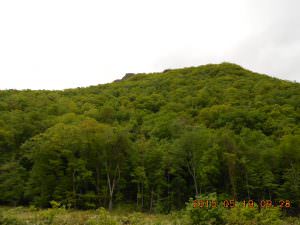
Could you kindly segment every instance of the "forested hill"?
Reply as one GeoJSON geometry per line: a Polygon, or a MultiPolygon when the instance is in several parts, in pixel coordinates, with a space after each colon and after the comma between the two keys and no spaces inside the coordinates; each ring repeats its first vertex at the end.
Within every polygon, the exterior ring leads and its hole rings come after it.
{"type": "Polygon", "coordinates": [[[142,74],[128,74],[122,79],[109,84],[59,91],[6,90],[0,92],[0,204],[34,204],[41,207],[48,207],[50,202],[54,200],[70,207],[83,208],[111,207],[122,204],[128,204],[140,209],[163,212],[184,207],[189,198],[199,194],[217,193],[220,198],[253,199],[290,199],[297,208],[300,204],[300,83],[284,81],[248,71],[237,65],[226,63],[215,65],[207,65],[189,68],[166,70],[162,73],[142,74]]]}

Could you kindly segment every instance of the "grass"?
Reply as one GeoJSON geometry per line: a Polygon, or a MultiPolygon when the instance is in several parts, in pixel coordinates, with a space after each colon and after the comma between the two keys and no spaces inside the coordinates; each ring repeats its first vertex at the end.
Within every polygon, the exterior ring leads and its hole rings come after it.
{"type": "Polygon", "coordinates": [[[120,225],[124,224],[131,225],[175,225],[187,224],[182,220],[186,219],[178,213],[175,213],[167,215],[142,213],[136,212],[127,212],[118,210],[111,213],[102,208],[97,210],[67,210],[59,208],[55,209],[41,209],[21,207],[12,208],[8,207],[0,207],[0,225],[26,225],[30,224],[41,225],[89,225],[120,225]]]}
{"type": "MultiPolygon", "coordinates": [[[[204,222],[195,222],[193,224],[185,212],[175,212],[167,215],[159,214],[151,214],[136,212],[131,212],[121,209],[117,209],[112,212],[109,212],[103,208],[95,210],[67,210],[63,208],[39,209],[32,207],[0,207],[0,225],[187,225],[206,224],[208,225],[216,223],[204,222]]],[[[262,222],[250,220],[248,221],[239,219],[232,215],[227,220],[226,225],[236,224],[237,225],[245,225],[243,224],[252,225],[272,224],[285,225],[300,225],[300,219],[298,218],[287,217],[282,220],[275,222],[275,220],[262,222]]]]}

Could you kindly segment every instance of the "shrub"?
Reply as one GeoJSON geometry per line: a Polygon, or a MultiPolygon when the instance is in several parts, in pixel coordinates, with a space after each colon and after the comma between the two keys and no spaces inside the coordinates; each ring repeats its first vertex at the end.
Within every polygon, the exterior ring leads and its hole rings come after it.
{"type": "MultiPolygon", "coordinates": [[[[194,207],[194,203],[193,199],[190,199],[190,200],[187,204],[186,210],[188,215],[190,219],[190,223],[194,225],[202,225],[224,224],[223,216],[224,212],[225,209],[223,207],[219,207],[219,206],[215,208],[209,207],[204,207],[200,208],[198,207],[194,207]]],[[[214,193],[204,196],[199,196],[195,199],[197,200],[211,200],[218,201],[217,196],[215,193],[214,193]]]]}
{"type": "Polygon", "coordinates": [[[248,207],[244,207],[242,203],[237,203],[235,207],[229,210],[227,214],[224,214],[224,219],[226,222],[226,224],[245,225],[251,225],[255,224],[264,225],[280,225],[284,222],[280,219],[281,213],[279,208],[271,207],[273,208],[262,208],[259,212],[258,207],[255,203],[253,208],[248,207]]]}

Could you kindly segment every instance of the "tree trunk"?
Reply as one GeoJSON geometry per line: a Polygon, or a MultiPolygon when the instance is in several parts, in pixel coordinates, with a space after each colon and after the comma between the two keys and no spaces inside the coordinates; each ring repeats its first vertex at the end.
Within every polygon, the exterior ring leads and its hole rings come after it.
{"type": "Polygon", "coordinates": [[[143,197],[144,190],[144,186],[142,181],[142,186],[141,190],[142,188],[141,193],[141,207],[143,210],[144,200],[144,195],[143,197]]]}
{"type": "Polygon", "coordinates": [[[236,189],[234,175],[234,170],[230,165],[229,168],[229,177],[232,188],[232,193],[234,197],[235,200],[236,198],[236,189]]]}
{"type": "Polygon", "coordinates": [[[75,179],[75,174],[76,172],[77,171],[73,170],[72,177],[72,181],[73,191],[74,205],[75,209],[77,207],[76,198],[76,194],[75,179]]]}
{"type": "Polygon", "coordinates": [[[113,199],[114,185],[114,181],[113,179],[113,183],[111,186],[111,182],[109,174],[107,172],[107,179],[109,190],[109,209],[111,212],[113,204],[113,199]]]}
{"type": "Polygon", "coordinates": [[[96,166],[96,189],[98,198],[98,202],[99,206],[101,205],[100,192],[100,175],[99,168],[100,167],[96,166]]]}
{"type": "Polygon", "coordinates": [[[113,178],[110,177],[108,170],[107,171],[107,180],[109,191],[110,200],[109,201],[109,209],[111,212],[113,205],[113,196],[116,184],[120,178],[120,173],[119,166],[117,166],[114,173],[113,178]],[[112,182],[111,180],[112,178],[112,182]]]}
{"type": "Polygon", "coordinates": [[[137,186],[137,190],[136,203],[138,209],[139,204],[139,200],[140,186],[138,182],[137,186]]]}
{"type": "Polygon", "coordinates": [[[246,184],[247,188],[248,200],[250,200],[250,193],[249,188],[248,175],[247,171],[245,172],[246,174],[246,184]]]}
{"type": "Polygon", "coordinates": [[[170,175],[168,170],[167,172],[167,187],[168,185],[167,190],[167,200],[168,202],[167,201],[168,205],[168,212],[170,209],[170,175]]]}
{"type": "Polygon", "coordinates": [[[193,175],[192,175],[194,183],[195,193],[195,194],[197,197],[199,193],[198,190],[197,177],[196,176],[195,169],[193,169],[193,175]]]}
{"type": "Polygon", "coordinates": [[[150,203],[150,207],[149,211],[152,212],[153,204],[153,198],[154,192],[153,194],[153,190],[152,188],[151,193],[150,203]]]}
{"type": "Polygon", "coordinates": [[[193,179],[194,186],[195,192],[195,196],[198,196],[199,192],[198,191],[198,187],[196,174],[195,167],[191,165],[188,163],[187,166],[189,172],[193,179]]]}
{"type": "Polygon", "coordinates": [[[109,207],[109,211],[112,211],[113,205],[113,200],[111,195],[110,194],[109,207]]]}

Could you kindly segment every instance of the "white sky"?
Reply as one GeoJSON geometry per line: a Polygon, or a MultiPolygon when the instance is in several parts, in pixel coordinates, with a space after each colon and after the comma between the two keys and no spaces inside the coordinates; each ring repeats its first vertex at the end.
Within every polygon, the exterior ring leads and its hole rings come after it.
{"type": "Polygon", "coordinates": [[[88,0],[84,1],[72,0],[0,0],[0,89],[62,89],[107,83],[120,78],[127,72],[150,72],[161,71],[167,68],[175,68],[227,61],[239,64],[254,71],[271,75],[283,79],[300,81],[300,4],[299,0],[152,0],[88,0]]]}

